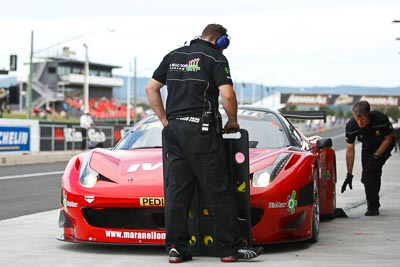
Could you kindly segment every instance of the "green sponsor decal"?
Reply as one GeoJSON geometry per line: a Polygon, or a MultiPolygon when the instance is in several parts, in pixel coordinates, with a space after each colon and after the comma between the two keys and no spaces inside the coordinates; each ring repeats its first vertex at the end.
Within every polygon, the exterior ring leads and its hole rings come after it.
{"type": "Polygon", "coordinates": [[[293,189],[291,197],[289,194],[288,199],[288,200],[287,204],[289,212],[292,214],[296,213],[295,212],[295,208],[297,205],[297,200],[295,199],[296,197],[296,191],[294,190],[293,189]]]}

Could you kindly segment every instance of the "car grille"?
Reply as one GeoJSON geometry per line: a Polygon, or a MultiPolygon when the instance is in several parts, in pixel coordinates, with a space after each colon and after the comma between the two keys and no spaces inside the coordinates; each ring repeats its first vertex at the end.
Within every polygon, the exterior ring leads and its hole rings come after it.
{"type": "Polygon", "coordinates": [[[82,210],[85,220],[92,226],[96,227],[109,228],[132,229],[165,229],[164,209],[145,209],[123,208],[85,208],[82,210]]]}
{"type": "MultiPolygon", "coordinates": [[[[91,226],[104,228],[137,229],[165,229],[164,209],[146,209],[124,208],[84,208],[82,211],[85,219],[91,226]]],[[[251,209],[251,226],[258,224],[263,214],[263,209],[251,209]]]]}

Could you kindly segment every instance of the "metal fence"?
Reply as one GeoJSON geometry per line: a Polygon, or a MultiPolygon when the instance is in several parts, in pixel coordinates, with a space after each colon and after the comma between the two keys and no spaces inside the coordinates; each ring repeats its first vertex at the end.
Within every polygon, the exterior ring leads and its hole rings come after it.
{"type": "Polygon", "coordinates": [[[39,124],[40,138],[40,151],[52,151],[73,150],[82,148],[82,142],[88,143],[90,141],[102,142],[103,147],[113,147],[119,140],[123,134],[125,126],[97,126],[87,131],[87,136],[83,138],[82,129],[79,125],[67,124],[39,124]]]}

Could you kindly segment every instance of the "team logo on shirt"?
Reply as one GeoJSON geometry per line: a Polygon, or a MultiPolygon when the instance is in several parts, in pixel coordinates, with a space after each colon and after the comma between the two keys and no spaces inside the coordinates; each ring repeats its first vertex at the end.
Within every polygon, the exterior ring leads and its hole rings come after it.
{"type": "Polygon", "coordinates": [[[195,59],[190,60],[187,66],[186,70],[190,72],[196,72],[200,70],[199,63],[200,59],[199,58],[195,58],[195,59]]]}
{"type": "Polygon", "coordinates": [[[200,58],[196,58],[191,60],[187,63],[170,63],[169,71],[189,72],[196,72],[200,70],[199,64],[200,60],[200,58]]]}
{"type": "Polygon", "coordinates": [[[224,69],[227,76],[228,75],[229,75],[230,72],[228,67],[224,67],[226,68],[224,69]]]}

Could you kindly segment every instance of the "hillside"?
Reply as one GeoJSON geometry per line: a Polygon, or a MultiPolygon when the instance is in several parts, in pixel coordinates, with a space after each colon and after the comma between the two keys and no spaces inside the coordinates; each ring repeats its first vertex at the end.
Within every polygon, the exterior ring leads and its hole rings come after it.
{"type": "MultiPolygon", "coordinates": [[[[275,92],[306,94],[343,94],[364,95],[362,94],[371,95],[393,95],[400,96],[400,87],[394,87],[390,88],[382,87],[367,87],[346,85],[331,87],[298,87],[276,86],[263,86],[258,84],[246,83],[235,83],[234,87],[239,99],[243,97],[244,102],[252,102],[253,99],[257,100],[275,92]]],[[[149,79],[144,77],[137,77],[137,90],[138,102],[147,102],[146,95],[144,89],[149,79]]],[[[127,96],[126,92],[127,76],[115,76],[124,80],[124,87],[114,88],[113,93],[114,97],[125,102],[127,96]]],[[[131,98],[133,95],[133,87],[132,85],[131,94],[131,98]]],[[[132,84],[133,77],[131,78],[131,86],[132,84]]]]}

